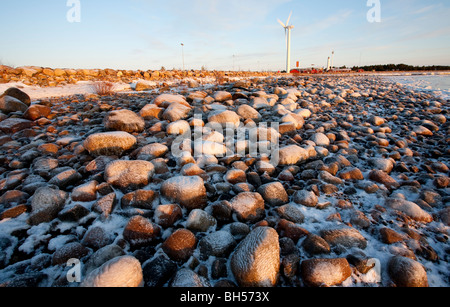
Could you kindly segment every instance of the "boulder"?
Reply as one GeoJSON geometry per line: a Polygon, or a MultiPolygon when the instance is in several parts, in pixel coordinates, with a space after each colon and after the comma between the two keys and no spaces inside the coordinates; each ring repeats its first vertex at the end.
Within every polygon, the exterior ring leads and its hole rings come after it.
{"type": "Polygon", "coordinates": [[[383,184],[386,188],[390,190],[394,190],[400,187],[400,185],[395,179],[390,176],[385,172],[381,170],[374,170],[369,173],[369,174],[368,178],[373,181],[383,184]]]}
{"type": "Polygon", "coordinates": [[[30,96],[21,90],[13,87],[8,89],[0,96],[0,98],[4,96],[9,96],[14,98],[18,100],[27,106],[30,106],[31,104],[31,100],[30,96]]]}
{"type": "Polygon", "coordinates": [[[224,91],[218,91],[214,93],[213,97],[215,101],[220,102],[222,102],[233,99],[231,93],[224,91]]]}
{"type": "Polygon", "coordinates": [[[222,231],[213,232],[200,240],[199,245],[200,251],[204,259],[206,259],[211,256],[220,257],[224,257],[228,256],[231,251],[233,250],[236,245],[236,242],[233,236],[227,231],[220,230],[222,231]]]}
{"type": "Polygon", "coordinates": [[[232,256],[230,264],[231,270],[237,281],[241,287],[272,287],[277,285],[280,267],[280,249],[278,233],[273,228],[267,227],[257,227],[248,234],[246,238],[241,242],[232,256]]]}
{"type": "Polygon", "coordinates": [[[163,111],[162,117],[164,120],[168,120],[170,122],[174,122],[180,120],[186,119],[191,111],[191,107],[183,104],[177,103],[171,103],[167,108],[164,112],[163,111]]]}
{"type": "Polygon", "coordinates": [[[394,210],[400,211],[405,214],[412,219],[420,222],[429,223],[433,221],[433,217],[428,213],[426,212],[415,203],[399,198],[387,198],[385,201],[385,206],[394,210]]]}
{"type": "Polygon", "coordinates": [[[1,131],[8,134],[13,134],[20,131],[30,128],[34,125],[32,121],[20,118],[8,118],[0,122],[0,131],[1,131]]]}
{"type": "Polygon", "coordinates": [[[258,189],[258,191],[269,205],[276,207],[280,206],[288,202],[289,198],[287,193],[283,186],[280,182],[272,182],[274,183],[270,183],[260,186],[258,189]]]}
{"type": "Polygon", "coordinates": [[[325,229],[320,232],[321,237],[329,244],[332,246],[340,246],[345,248],[349,248],[356,247],[364,250],[367,246],[367,240],[363,237],[359,231],[354,228],[348,227],[340,227],[342,228],[325,229]]]}
{"type": "Polygon", "coordinates": [[[239,115],[232,111],[226,110],[224,111],[219,111],[209,115],[208,118],[208,122],[211,123],[216,123],[220,124],[223,128],[230,126],[235,128],[239,127],[240,122],[240,118],[239,115]]]}
{"type": "Polygon", "coordinates": [[[152,163],[147,161],[139,160],[128,161],[124,160],[117,160],[107,165],[104,176],[105,177],[105,181],[112,185],[121,189],[122,191],[133,190],[140,188],[149,184],[152,177],[155,171],[155,169],[152,163]]]}
{"type": "Polygon", "coordinates": [[[330,144],[330,140],[325,134],[321,133],[316,133],[312,135],[310,139],[312,141],[318,146],[329,146],[330,144]]]}
{"type": "Polygon", "coordinates": [[[153,241],[160,235],[161,231],[160,227],[149,220],[142,216],[138,215],[131,218],[125,228],[123,232],[123,238],[131,244],[131,246],[136,247],[146,246],[153,241]]]}
{"type": "Polygon", "coordinates": [[[47,187],[43,187],[36,190],[31,200],[31,211],[28,222],[32,225],[37,225],[41,223],[49,222],[58,216],[58,214],[64,207],[66,200],[68,197],[68,193],[55,189],[47,187]]]}
{"type": "Polygon", "coordinates": [[[236,215],[239,220],[243,222],[255,222],[263,218],[265,215],[264,199],[262,197],[259,193],[249,192],[243,192],[234,197],[230,202],[232,210],[236,215]]]}
{"type": "Polygon", "coordinates": [[[127,151],[133,149],[137,143],[137,139],[133,136],[126,132],[119,131],[115,132],[98,133],[90,135],[84,142],[83,146],[91,155],[96,156],[120,156],[127,151]]]}
{"type": "Polygon", "coordinates": [[[159,107],[154,104],[147,104],[147,105],[143,107],[139,113],[140,116],[146,120],[157,119],[161,119],[164,111],[164,109],[159,107]]]}
{"type": "Polygon", "coordinates": [[[216,225],[217,223],[216,219],[210,215],[205,211],[200,209],[193,209],[189,214],[189,215],[186,222],[186,226],[189,230],[201,232],[205,232],[211,227],[216,225]]]}
{"type": "Polygon", "coordinates": [[[189,259],[192,255],[197,245],[197,240],[194,234],[190,231],[186,229],[178,229],[169,236],[165,241],[162,246],[163,251],[174,261],[185,261],[189,259]]]}
{"type": "Polygon", "coordinates": [[[294,165],[298,163],[306,161],[309,157],[308,151],[301,147],[296,145],[289,145],[291,146],[284,147],[279,150],[279,165],[294,165]]]}
{"type": "Polygon", "coordinates": [[[23,115],[23,118],[33,121],[43,117],[47,117],[49,116],[51,112],[51,108],[47,106],[36,104],[29,106],[23,115]]]}
{"type": "Polygon", "coordinates": [[[130,110],[122,109],[124,110],[116,110],[111,112],[105,117],[104,121],[104,125],[107,130],[114,131],[122,131],[130,133],[141,132],[145,129],[145,122],[143,118],[130,110]]]}
{"type": "Polygon", "coordinates": [[[178,270],[171,282],[170,287],[192,288],[201,287],[209,287],[211,286],[207,279],[199,275],[190,269],[186,268],[180,268],[182,269],[178,270]]]}
{"type": "Polygon", "coordinates": [[[177,103],[185,106],[190,108],[189,104],[186,100],[184,96],[180,95],[166,94],[162,94],[158,96],[157,96],[153,102],[156,106],[166,108],[170,105],[174,103],[177,103]]]}
{"type": "Polygon", "coordinates": [[[294,198],[294,202],[308,207],[315,207],[318,203],[318,198],[315,193],[311,191],[302,190],[295,192],[294,198]]]}
{"type": "Polygon", "coordinates": [[[255,109],[248,105],[244,104],[244,105],[239,106],[236,112],[236,113],[244,119],[247,120],[247,119],[251,119],[256,122],[260,121],[261,119],[261,114],[255,109]]]}
{"type": "Polygon", "coordinates": [[[348,262],[345,258],[333,258],[331,259],[311,259],[302,261],[301,266],[301,276],[306,285],[313,287],[327,287],[339,285],[351,276],[352,271],[348,262]]]}
{"type": "Polygon", "coordinates": [[[137,153],[137,159],[142,160],[150,161],[157,158],[165,156],[169,151],[169,148],[165,145],[158,143],[153,143],[148,145],[147,145],[139,149],[137,153]]]}
{"type": "Polygon", "coordinates": [[[406,257],[398,256],[394,256],[389,260],[388,265],[388,272],[391,279],[397,287],[428,287],[428,280],[427,273],[424,267],[420,263],[415,260],[406,257]]]}
{"type": "Polygon", "coordinates": [[[111,259],[100,267],[90,272],[83,281],[80,286],[83,287],[103,287],[107,288],[128,287],[142,287],[144,283],[142,268],[140,262],[135,257],[129,256],[122,256],[111,259]]]}
{"type": "Polygon", "coordinates": [[[190,209],[203,209],[207,203],[206,190],[203,179],[198,176],[177,176],[167,180],[162,183],[160,191],[161,191],[161,195],[169,200],[179,204],[184,207],[190,209]]]}

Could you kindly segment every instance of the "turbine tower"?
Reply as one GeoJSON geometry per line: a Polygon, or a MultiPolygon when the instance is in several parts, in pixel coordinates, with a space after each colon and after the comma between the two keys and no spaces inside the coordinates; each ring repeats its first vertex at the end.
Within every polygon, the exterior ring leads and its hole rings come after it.
{"type": "Polygon", "coordinates": [[[291,45],[291,31],[294,27],[293,25],[289,25],[289,22],[292,15],[292,10],[287,20],[286,24],[285,24],[281,21],[278,18],[278,21],[282,26],[285,30],[285,32],[287,43],[287,58],[286,69],[286,73],[290,73],[290,67],[291,57],[290,53],[291,45]]]}

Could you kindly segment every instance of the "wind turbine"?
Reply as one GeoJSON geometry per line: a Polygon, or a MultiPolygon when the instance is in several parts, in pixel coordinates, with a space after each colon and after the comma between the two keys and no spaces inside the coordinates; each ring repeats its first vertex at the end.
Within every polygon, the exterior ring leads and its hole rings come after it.
{"type": "Polygon", "coordinates": [[[287,41],[287,55],[286,72],[289,73],[290,73],[290,65],[291,57],[290,53],[291,45],[291,31],[294,27],[293,25],[289,25],[289,22],[292,15],[292,11],[291,11],[286,23],[285,25],[281,20],[278,19],[278,21],[282,26],[285,30],[285,33],[287,41]]]}

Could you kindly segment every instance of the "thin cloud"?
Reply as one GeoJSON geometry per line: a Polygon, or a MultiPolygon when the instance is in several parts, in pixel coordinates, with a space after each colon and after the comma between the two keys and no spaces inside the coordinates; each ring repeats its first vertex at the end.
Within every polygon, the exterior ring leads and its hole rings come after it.
{"type": "Polygon", "coordinates": [[[352,15],[354,11],[352,10],[342,10],[337,13],[327,17],[312,24],[307,25],[302,27],[302,31],[297,32],[304,36],[308,35],[312,35],[317,34],[330,28],[346,22],[352,15]]]}

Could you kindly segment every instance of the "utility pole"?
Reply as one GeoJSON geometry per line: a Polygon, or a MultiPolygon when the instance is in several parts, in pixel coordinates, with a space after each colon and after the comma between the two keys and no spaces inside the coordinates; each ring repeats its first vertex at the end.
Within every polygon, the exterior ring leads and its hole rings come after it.
{"type": "Polygon", "coordinates": [[[184,72],[185,68],[184,55],[184,43],[181,43],[182,49],[182,56],[183,70],[184,72]]]}

